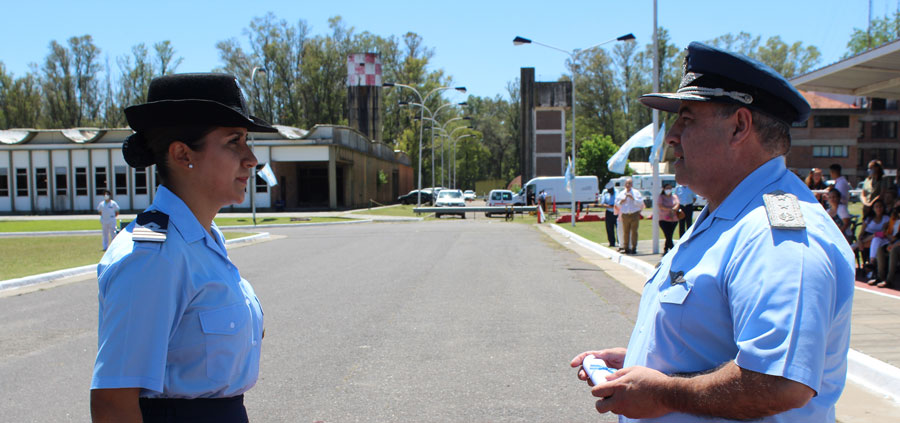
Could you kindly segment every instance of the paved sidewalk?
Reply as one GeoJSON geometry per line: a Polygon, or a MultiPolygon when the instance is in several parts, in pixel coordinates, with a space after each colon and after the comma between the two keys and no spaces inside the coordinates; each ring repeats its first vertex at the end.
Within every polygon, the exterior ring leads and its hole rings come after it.
{"type": "MultiPolygon", "coordinates": [[[[900,291],[871,287],[857,280],[852,314],[851,339],[851,350],[848,356],[848,383],[838,405],[838,421],[844,423],[867,422],[891,422],[900,421],[900,378],[900,291]]],[[[537,225],[546,233],[577,252],[628,287],[640,293],[644,283],[661,259],[661,254],[652,254],[652,241],[639,241],[636,255],[623,255],[604,245],[595,243],[573,234],[557,225],[537,225]]],[[[661,241],[659,251],[663,251],[661,241]]]]}

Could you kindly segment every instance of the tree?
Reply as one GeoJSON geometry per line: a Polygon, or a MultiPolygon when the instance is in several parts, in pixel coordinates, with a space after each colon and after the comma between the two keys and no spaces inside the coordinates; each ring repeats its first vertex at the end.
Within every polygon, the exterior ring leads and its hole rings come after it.
{"type": "Polygon", "coordinates": [[[821,54],[816,46],[805,46],[799,41],[789,45],[778,36],[771,36],[764,45],[760,45],[760,36],[754,37],[744,31],[736,35],[725,34],[707,42],[708,44],[739,53],[765,63],[784,76],[788,78],[807,72],[820,61],[821,54]]]}
{"type": "Polygon", "coordinates": [[[606,182],[619,175],[610,172],[607,167],[607,162],[612,155],[615,154],[619,147],[610,136],[595,134],[584,140],[583,140],[579,148],[579,154],[576,158],[576,174],[581,175],[596,175],[599,180],[600,186],[604,186],[606,182]]]}
{"type": "Polygon", "coordinates": [[[900,12],[896,12],[892,15],[886,16],[872,20],[868,29],[854,28],[847,45],[848,52],[844,56],[844,58],[856,55],[884,44],[896,40],[900,35],[900,12]]]}
{"type": "Polygon", "coordinates": [[[76,126],[79,119],[76,89],[76,84],[72,72],[72,61],[71,52],[54,40],[50,44],[50,52],[46,58],[42,70],[41,84],[45,95],[45,108],[46,112],[43,123],[44,127],[63,128],[70,128],[76,126]]]}
{"type": "Polygon", "coordinates": [[[28,73],[24,77],[16,78],[11,74],[7,73],[2,62],[0,62],[0,129],[19,128],[36,128],[41,114],[41,96],[39,82],[33,73],[28,73]]]}

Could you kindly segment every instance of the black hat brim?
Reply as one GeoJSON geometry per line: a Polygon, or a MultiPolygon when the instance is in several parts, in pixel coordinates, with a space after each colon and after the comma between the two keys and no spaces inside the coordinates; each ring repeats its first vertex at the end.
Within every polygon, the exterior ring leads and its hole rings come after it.
{"type": "Polygon", "coordinates": [[[237,110],[215,101],[199,99],[186,99],[182,100],[164,100],[146,103],[125,108],[126,119],[133,130],[141,132],[151,128],[186,125],[206,125],[232,127],[243,127],[252,132],[276,132],[278,131],[267,122],[254,116],[246,116],[237,110]]]}
{"type": "Polygon", "coordinates": [[[712,101],[712,98],[701,96],[695,94],[679,93],[652,93],[640,96],[639,101],[646,106],[655,109],[673,113],[678,113],[682,101],[692,101],[705,102],[712,101]]]}

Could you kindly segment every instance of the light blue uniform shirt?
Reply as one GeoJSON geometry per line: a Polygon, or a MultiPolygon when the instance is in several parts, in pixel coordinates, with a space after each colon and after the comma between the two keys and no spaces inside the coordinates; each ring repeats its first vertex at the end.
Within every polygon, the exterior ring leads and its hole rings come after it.
{"type": "MultiPolygon", "coordinates": [[[[841,393],[846,379],[851,310],[855,279],[853,254],[837,227],[802,181],[786,170],[783,157],[778,157],[764,164],[743,180],[716,210],[703,209],[698,219],[670,254],[665,255],[657,271],[644,287],[637,321],[629,343],[624,366],[647,366],[667,374],[705,372],[730,361],[747,370],[788,378],[812,388],[818,394],[803,407],[761,420],[765,422],[831,422],[835,420],[834,405],[841,393]],[[778,190],[792,193],[798,197],[806,227],[803,231],[770,227],[762,195],[778,190]]],[[[697,422],[699,417],[674,413],[652,421],[659,422],[697,422]]],[[[635,421],[620,416],[620,421],[635,421]]]]}
{"type": "Polygon", "coordinates": [[[696,196],[693,192],[689,187],[678,184],[675,189],[674,192],[678,199],[680,205],[686,205],[693,204],[695,200],[696,196]]]}
{"type": "Polygon", "coordinates": [[[615,193],[611,194],[607,191],[603,191],[603,193],[601,197],[601,203],[610,207],[613,207],[615,204],[616,197],[615,193]]]}
{"type": "Polygon", "coordinates": [[[165,187],[161,185],[149,210],[157,210],[169,216],[167,239],[163,243],[132,240],[133,222],[117,236],[98,266],[99,298],[98,351],[90,389],[141,387],[140,397],[188,398],[217,398],[234,396],[245,392],[257,382],[263,322],[262,309],[250,284],[243,279],[227,255],[222,234],[213,222],[211,234],[202,227],[185,203],[165,187]]]}

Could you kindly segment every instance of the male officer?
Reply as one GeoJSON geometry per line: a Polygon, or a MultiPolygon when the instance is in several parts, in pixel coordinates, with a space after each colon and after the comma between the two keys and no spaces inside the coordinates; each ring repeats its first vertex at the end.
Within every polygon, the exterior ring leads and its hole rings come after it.
{"type": "Polygon", "coordinates": [[[681,86],[676,93],[656,93],[643,96],[640,101],[647,106],[679,114],[665,141],[674,149],[676,180],[709,200],[709,204],[677,246],[665,257],[643,290],[638,317],[628,347],[581,353],[570,363],[577,368],[587,354],[594,354],[619,370],[592,389],[598,411],[619,413],[621,422],[643,419],[664,422],[749,420],[771,422],[834,422],[834,406],[845,384],[854,280],[853,256],[842,235],[802,181],[786,169],[783,156],[790,147],[790,123],[806,120],[811,109],[801,95],[776,71],[752,59],[697,43],[689,44],[681,86]]]}

